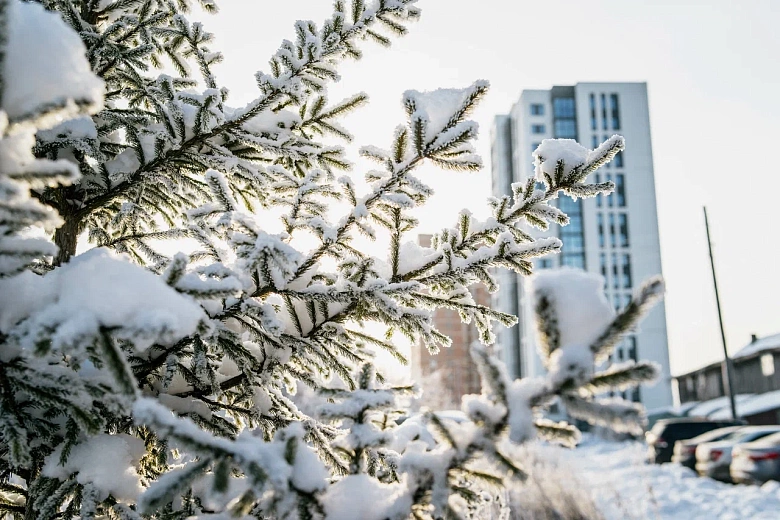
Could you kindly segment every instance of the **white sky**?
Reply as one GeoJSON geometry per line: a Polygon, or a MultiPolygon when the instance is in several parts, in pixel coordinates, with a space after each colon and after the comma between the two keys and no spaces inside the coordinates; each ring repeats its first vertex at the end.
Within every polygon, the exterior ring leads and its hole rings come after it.
{"type": "MultiPolygon", "coordinates": [[[[487,167],[479,174],[455,174],[432,169],[425,177],[438,192],[421,216],[423,232],[452,224],[459,208],[468,207],[477,215],[484,215],[490,188],[489,126],[494,114],[508,112],[522,90],[593,81],[648,81],[663,266],[668,288],[666,303],[672,373],[680,373],[719,359],[721,348],[701,208],[706,203],[710,216],[729,351],[734,352],[748,342],[751,333],[766,335],[780,332],[780,278],[777,267],[780,252],[774,222],[780,183],[774,153],[780,143],[780,69],[776,60],[780,49],[780,0],[649,1],[645,0],[562,1],[454,0],[419,0],[424,15],[405,38],[395,39],[391,50],[366,41],[364,60],[342,65],[343,81],[330,90],[334,101],[363,90],[370,95],[372,103],[344,121],[358,139],[357,145],[387,146],[394,127],[404,119],[399,101],[403,90],[466,86],[478,78],[491,81],[491,92],[474,116],[482,127],[479,148],[487,167]]],[[[268,69],[267,61],[283,38],[293,39],[292,23],[297,19],[323,20],[330,12],[330,0],[293,0],[274,2],[222,0],[220,15],[203,18],[206,28],[218,36],[214,47],[224,52],[226,60],[215,69],[220,84],[231,88],[230,105],[244,104],[257,94],[252,73],[268,69]]]]}

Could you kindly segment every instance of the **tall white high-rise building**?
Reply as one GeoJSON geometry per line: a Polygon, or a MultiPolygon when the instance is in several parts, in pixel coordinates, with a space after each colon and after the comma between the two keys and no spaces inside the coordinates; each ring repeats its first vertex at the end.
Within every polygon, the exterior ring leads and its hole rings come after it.
{"type": "MultiPolygon", "coordinates": [[[[511,183],[525,181],[534,174],[532,153],[544,138],[571,138],[592,149],[615,133],[626,138],[626,149],[590,178],[598,183],[611,179],[616,185],[616,191],[609,196],[574,201],[564,195],[559,199],[558,206],[570,216],[570,225],[563,227],[553,225],[547,235],[555,232],[563,242],[563,253],[537,261],[538,269],[565,266],[578,267],[604,276],[606,294],[618,310],[629,302],[635,286],[650,275],[662,274],[646,83],[579,83],[573,86],[556,86],[549,90],[525,90],[508,115],[496,116],[492,130],[492,191],[497,196],[511,193],[511,183]]],[[[513,273],[501,273],[500,278],[501,288],[494,303],[498,309],[520,316],[520,323],[511,329],[499,328],[498,338],[506,364],[514,377],[535,376],[544,370],[537,352],[534,319],[522,277],[513,273]]],[[[649,410],[672,405],[671,377],[669,366],[665,311],[661,302],[642,323],[638,332],[626,338],[616,350],[612,361],[643,359],[658,363],[662,370],[661,379],[653,386],[625,393],[626,398],[641,401],[649,410]]]]}

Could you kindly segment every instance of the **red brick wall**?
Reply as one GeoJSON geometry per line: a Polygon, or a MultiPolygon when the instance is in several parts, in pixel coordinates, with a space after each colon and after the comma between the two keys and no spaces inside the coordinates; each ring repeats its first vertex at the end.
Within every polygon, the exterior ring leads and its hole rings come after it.
{"type": "MultiPolygon", "coordinates": [[[[479,340],[478,332],[473,324],[463,324],[457,312],[445,309],[437,309],[433,318],[435,326],[439,331],[452,339],[452,345],[448,348],[442,348],[438,354],[432,356],[422,344],[412,348],[417,351],[412,353],[413,372],[423,390],[423,404],[433,407],[437,405],[444,408],[459,408],[462,395],[480,393],[480,384],[477,369],[469,353],[469,348],[472,343],[479,340]],[[440,378],[436,381],[431,376],[439,369],[440,378]]],[[[470,287],[470,289],[476,303],[483,305],[490,305],[490,295],[482,284],[470,287]]],[[[421,235],[418,242],[425,247],[430,244],[430,236],[421,235]]]]}

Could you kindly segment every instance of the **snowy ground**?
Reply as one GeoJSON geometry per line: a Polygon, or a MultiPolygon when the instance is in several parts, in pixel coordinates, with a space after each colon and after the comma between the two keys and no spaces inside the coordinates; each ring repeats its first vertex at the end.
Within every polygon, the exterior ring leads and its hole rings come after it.
{"type": "Polygon", "coordinates": [[[542,448],[543,457],[549,460],[592,496],[600,510],[608,520],[639,519],[696,519],[701,518],[736,519],[780,519],[780,484],[771,481],[763,486],[731,485],[696,476],[693,471],[675,464],[651,465],[644,463],[646,445],[634,442],[616,443],[586,441],[574,451],[550,447],[542,448]]]}

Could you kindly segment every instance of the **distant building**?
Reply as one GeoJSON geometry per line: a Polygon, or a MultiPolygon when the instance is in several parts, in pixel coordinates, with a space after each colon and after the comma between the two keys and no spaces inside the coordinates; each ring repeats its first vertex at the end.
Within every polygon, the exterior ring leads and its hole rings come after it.
{"type": "MultiPolygon", "coordinates": [[[[422,386],[423,392],[422,404],[432,408],[443,409],[460,409],[461,397],[468,394],[479,394],[481,390],[480,381],[476,366],[469,353],[469,346],[480,339],[474,323],[468,324],[462,323],[457,312],[446,309],[437,309],[433,316],[434,325],[439,331],[452,339],[450,348],[442,348],[438,354],[432,356],[423,345],[419,345],[412,349],[411,364],[413,379],[422,386]]],[[[471,286],[470,290],[476,303],[483,305],[490,305],[490,296],[484,286],[480,284],[471,286]]],[[[431,235],[419,235],[418,244],[426,247],[430,247],[431,235]]]]}
{"type": "MultiPolygon", "coordinates": [[[[606,280],[606,294],[617,310],[629,302],[636,285],[649,276],[661,274],[661,263],[646,83],[579,83],[573,86],[556,86],[549,90],[525,90],[508,115],[496,116],[492,130],[492,191],[495,196],[510,195],[512,183],[525,181],[534,175],[532,153],[544,138],[569,138],[593,148],[617,132],[626,138],[627,148],[591,178],[594,182],[613,181],[616,185],[616,191],[609,196],[574,201],[565,196],[558,200],[559,207],[570,216],[570,224],[564,227],[554,226],[544,235],[557,234],[563,243],[562,254],[540,259],[536,268],[570,266],[601,274],[606,280]]],[[[498,329],[498,345],[512,377],[537,376],[545,371],[536,350],[536,334],[533,314],[523,287],[523,276],[503,272],[498,274],[500,286],[494,304],[498,310],[518,315],[520,322],[516,327],[498,329]]],[[[640,401],[649,409],[665,407],[672,404],[665,310],[661,302],[643,322],[639,333],[630,336],[615,349],[614,362],[643,359],[658,363],[661,368],[661,380],[654,385],[623,393],[625,398],[640,401]]]]}
{"type": "MultiPolygon", "coordinates": [[[[734,394],[738,395],[737,404],[737,413],[752,424],[780,424],[780,333],[763,338],[753,337],[751,342],[732,356],[734,394]]],[[[717,362],[674,378],[681,404],[702,402],[702,405],[690,407],[690,413],[712,417],[730,416],[729,402],[726,398],[721,369],[723,363],[717,362]],[[720,405],[702,408],[707,402],[720,405]]]]}

